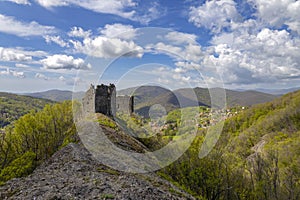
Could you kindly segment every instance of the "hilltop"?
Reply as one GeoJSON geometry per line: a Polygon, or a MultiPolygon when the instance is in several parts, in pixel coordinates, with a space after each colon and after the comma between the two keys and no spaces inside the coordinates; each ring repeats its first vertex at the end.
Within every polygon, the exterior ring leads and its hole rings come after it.
{"type": "MultiPolygon", "coordinates": [[[[72,91],[64,90],[53,89],[53,90],[44,91],[42,92],[26,93],[25,95],[38,98],[48,99],[54,101],[59,102],[67,100],[71,100],[73,96],[73,92],[72,91]]],[[[84,92],[76,92],[74,95],[74,97],[82,98],[84,94],[84,92]]]]}
{"type": "MultiPolygon", "coordinates": [[[[186,88],[178,89],[173,91],[167,90],[157,86],[144,86],[137,89],[135,88],[131,88],[118,92],[121,94],[130,94],[135,96],[135,112],[143,116],[148,117],[147,114],[151,106],[156,104],[160,104],[165,108],[167,112],[179,108],[199,106],[204,106],[211,107],[211,99],[210,92],[215,93],[222,90],[221,88],[213,88],[209,89],[196,87],[197,88],[186,88]]],[[[241,106],[251,106],[256,104],[263,103],[271,101],[278,96],[256,91],[237,91],[225,89],[226,98],[228,107],[241,106]]]]}
{"type": "Polygon", "coordinates": [[[154,174],[133,174],[117,171],[102,165],[96,160],[92,156],[82,145],[72,143],[62,149],[56,153],[48,160],[27,177],[19,179],[14,179],[10,181],[0,189],[0,198],[3,199],[65,199],[150,199],[193,199],[193,198],[170,183],[154,174]]]}
{"type": "MultiPolygon", "coordinates": [[[[161,104],[169,111],[182,107],[203,106],[210,106],[211,102],[210,98],[210,92],[215,92],[221,89],[219,88],[213,88],[209,89],[196,87],[197,88],[183,88],[172,91],[168,89],[157,86],[142,86],[140,87],[135,87],[124,89],[117,91],[117,95],[133,95],[135,96],[134,100],[136,112],[144,116],[151,106],[155,104],[161,104]]],[[[279,96],[257,91],[237,91],[233,90],[225,89],[227,104],[228,107],[238,106],[251,106],[257,104],[271,101],[279,96]]],[[[72,100],[72,91],[50,90],[45,92],[29,93],[25,95],[41,98],[48,99],[55,101],[72,100]]],[[[77,98],[82,98],[85,92],[76,92],[74,96],[77,98]]]]}

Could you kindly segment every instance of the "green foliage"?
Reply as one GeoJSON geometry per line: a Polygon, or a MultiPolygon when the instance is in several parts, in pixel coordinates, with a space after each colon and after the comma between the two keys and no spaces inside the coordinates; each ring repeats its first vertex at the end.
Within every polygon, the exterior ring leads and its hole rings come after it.
{"type": "MultiPolygon", "coordinates": [[[[205,131],[199,132],[194,143],[190,146],[189,150],[184,153],[181,158],[164,169],[160,170],[159,174],[170,178],[188,191],[200,198],[207,199],[291,199],[295,200],[300,198],[300,147],[299,143],[300,139],[300,91],[298,91],[284,96],[269,103],[254,106],[226,120],[222,134],[213,150],[204,158],[200,159],[198,157],[199,149],[203,141],[205,135],[205,131]]],[[[169,113],[169,122],[180,126],[178,122],[179,111],[175,110],[169,113]]],[[[170,130],[164,132],[170,134],[170,130]]]]}
{"type": "Polygon", "coordinates": [[[7,126],[3,133],[0,133],[0,158],[1,181],[6,181],[11,178],[23,176],[31,172],[34,167],[48,158],[60,148],[66,145],[70,142],[75,142],[78,140],[76,136],[76,129],[73,122],[72,107],[72,101],[66,101],[62,103],[51,105],[46,105],[43,110],[37,112],[33,111],[23,116],[14,122],[14,127],[10,126],[7,126]]]}
{"type": "Polygon", "coordinates": [[[101,168],[103,167],[96,169],[100,172],[104,172],[112,175],[117,175],[121,174],[117,171],[113,169],[109,168],[101,168]]]}
{"type": "Polygon", "coordinates": [[[48,100],[35,98],[31,97],[12,94],[8,93],[4,93],[0,92],[0,128],[8,125],[19,118],[32,110],[37,111],[37,110],[41,110],[46,104],[52,103],[52,101],[48,100]]]}
{"type": "Polygon", "coordinates": [[[98,116],[97,114],[97,120],[99,124],[113,129],[116,130],[117,130],[118,127],[116,123],[110,118],[104,115],[99,114],[98,116]]]}
{"type": "Polygon", "coordinates": [[[0,184],[1,182],[3,183],[13,178],[16,178],[28,175],[29,174],[34,170],[36,166],[35,157],[36,156],[33,152],[29,151],[25,153],[11,162],[8,166],[1,170],[0,177],[0,184]]]}

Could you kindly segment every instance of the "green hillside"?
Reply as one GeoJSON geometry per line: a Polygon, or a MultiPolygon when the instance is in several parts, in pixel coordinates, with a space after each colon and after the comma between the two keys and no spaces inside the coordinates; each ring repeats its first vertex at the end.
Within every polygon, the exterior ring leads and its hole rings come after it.
{"type": "Polygon", "coordinates": [[[197,137],[193,144],[185,154],[178,160],[169,166],[159,172],[163,176],[177,183],[193,194],[201,199],[292,199],[296,200],[300,198],[300,91],[287,94],[282,97],[271,102],[254,106],[226,120],[222,134],[213,150],[207,156],[202,159],[198,158],[198,153],[205,136],[207,129],[200,129],[197,137]]]}
{"type": "MultiPolygon", "coordinates": [[[[197,120],[198,131],[195,139],[187,151],[177,160],[168,166],[158,171],[157,174],[170,181],[199,199],[215,200],[219,199],[234,200],[284,200],[300,200],[300,90],[283,96],[267,103],[255,105],[247,109],[236,107],[229,111],[235,114],[226,119],[221,135],[212,151],[204,158],[199,158],[199,150],[202,145],[209,127],[214,127],[210,122],[210,107],[191,107],[180,109],[175,109],[162,118],[152,122],[139,116],[127,116],[122,118],[122,122],[126,122],[129,129],[137,132],[148,128],[157,134],[151,134],[152,137],[134,138],[130,135],[123,133],[116,123],[104,116],[99,115],[99,122],[108,135],[110,140],[124,150],[137,150],[141,152],[158,149],[170,142],[175,141],[181,135],[189,134],[190,129],[189,122],[197,120]],[[181,119],[181,113],[186,113],[185,120],[181,119]],[[188,125],[179,131],[179,127],[183,124],[188,125]]],[[[32,112],[22,117],[15,122],[14,127],[7,126],[4,133],[0,139],[0,184],[12,178],[25,176],[31,173],[33,169],[47,159],[64,145],[78,140],[73,122],[72,103],[68,101],[59,104],[49,105],[39,112],[32,112]]]]}
{"type": "MultiPolygon", "coordinates": [[[[14,126],[6,126],[3,133],[0,131],[0,185],[13,178],[25,176],[31,173],[35,168],[37,166],[49,158],[54,153],[63,146],[78,139],[75,137],[76,129],[73,122],[72,105],[72,101],[66,101],[58,104],[46,105],[42,110],[35,112],[33,111],[21,117],[14,122],[14,126]]],[[[12,97],[19,98],[13,95],[12,95],[12,97]]]]}
{"type": "Polygon", "coordinates": [[[49,100],[36,98],[8,93],[0,92],[0,128],[2,128],[7,125],[11,123],[20,117],[24,115],[32,110],[40,110],[47,104],[53,103],[53,102],[49,100]]]}
{"type": "MultiPolygon", "coordinates": [[[[223,92],[221,88],[213,88],[209,89],[196,87],[197,88],[183,88],[172,91],[156,86],[144,86],[137,88],[131,88],[124,90],[119,91],[118,94],[129,94],[135,96],[135,112],[138,114],[147,118],[149,110],[152,105],[159,104],[163,106],[166,110],[168,112],[178,108],[190,107],[199,106],[205,106],[210,107],[211,103],[211,99],[210,92],[217,94],[223,92]]],[[[271,101],[278,97],[273,95],[261,92],[255,91],[237,91],[225,89],[226,99],[228,107],[243,106],[251,106],[256,104],[263,103],[271,101]]]]}

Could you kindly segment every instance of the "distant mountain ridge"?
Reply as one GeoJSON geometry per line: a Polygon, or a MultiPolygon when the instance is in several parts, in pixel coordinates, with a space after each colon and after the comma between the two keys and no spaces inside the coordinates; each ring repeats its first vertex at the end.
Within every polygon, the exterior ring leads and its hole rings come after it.
{"type": "MultiPolygon", "coordinates": [[[[223,88],[209,88],[211,89],[197,87],[195,88],[183,88],[172,91],[168,89],[157,86],[143,86],[139,87],[135,87],[124,89],[117,91],[118,95],[135,95],[135,109],[136,113],[146,116],[151,106],[156,104],[160,104],[165,108],[167,112],[177,108],[183,107],[200,106],[211,106],[211,97],[210,93],[217,93],[222,92],[223,88]]],[[[250,106],[256,104],[268,102],[278,97],[278,96],[258,91],[251,90],[245,91],[240,91],[225,89],[226,99],[227,106],[230,107],[239,105],[242,106],[250,106]]],[[[41,98],[50,99],[54,101],[59,101],[68,100],[72,99],[72,91],[50,90],[49,91],[33,93],[26,94],[26,95],[41,98]]],[[[84,96],[84,92],[78,92],[74,95],[80,98],[84,96]]]]}
{"type": "MultiPolygon", "coordinates": [[[[139,88],[128,88],[128,89],[119,91],[120,94],[134,95],[136,100],[135,103],[135,112],[143,116],[148,117],[147,115],[152,105],[159,104],[165,108],[167,112],[177,108],[197,106],[211,106],[211,93],[217,94],[223,92],[223,88],[209,88],[211,89],[197,87],[195,88],[183,88],[172,91],[156,86],[143,86],[139,88]]],[[[251,106],[251,105],[263,103],[271,101],[278,96],[256,91],[237,91],[225,89],[226,98],[226,102],[228,107],[239,106],[251,106]]]]}
{"type": "MultiPolygon", "coordinates": [[[[73,93],[72,91],[64,90],[52,89],[54,90],[50,90],[41,92],[27,93],[23,95],[25,95],[38,98],[48,99],[54,101],[60,102],[66,100],[71,100],[73,95],[73,93]]],[[[83,97],[84,93],[85,92],[76,92],[74,96],[77,97],[83,97]]]]}
{"type": "Polygon", "coordinates": [[[279,89],[272,89],[258,88],[254,90],[270,94],[277,95],[282,95],[292,92],[299,90],[300,90],[300,87],[291,87],[293,88],[279,89]]]}

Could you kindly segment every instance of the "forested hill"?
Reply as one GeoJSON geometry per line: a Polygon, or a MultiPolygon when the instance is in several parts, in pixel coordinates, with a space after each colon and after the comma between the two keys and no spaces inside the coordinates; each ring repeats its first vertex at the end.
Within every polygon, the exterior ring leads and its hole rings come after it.
{"type": "Polygon", "coordinates": [[[45,99],[36,98],[32,97],[19,95],[8,93],[0,92],[0,128],[2,128],[20,117],[24,115],[32,110],[41,110],[46,104],[53,103],[53,101],[45,99]]]}
{"type": "Polygon", "coordinates": [[[161,171],[167,175],[197,196],[206,199],[264,199],[268,200],[279,199],[291,199],[296,200],[300,199],[300,91],[284,95],[280,98],[270,102],[254,106],[226,120],[221,136],[213,150],[204,159],[199,159],[198,152],[205,135],[206,129],[200,130],[194,143],[184,155],[179,160],[161,171]]]}

